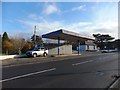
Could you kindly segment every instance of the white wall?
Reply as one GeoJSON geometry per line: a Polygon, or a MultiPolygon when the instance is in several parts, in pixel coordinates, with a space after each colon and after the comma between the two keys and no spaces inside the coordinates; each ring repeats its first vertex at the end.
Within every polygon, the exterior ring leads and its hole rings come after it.
{"type": "Polygon", "coordinates": [[[89,45],[89,49],[87,45],[86,44],[86,50],[97,50],[97,46],[89,45]]]}
{"type": "MultiPolygon", "coordinates": [[[[91,51],[93,50],[97,50],[97,46],[89,45],[89,49],[87,45],[80,45],[80,51],[92,50],[91,51]]],[[[77,49],[78,51],[78,46],[77,49]]]]}
{"type": "MultiPolygon", "coordinates": [[[[62,45],[64,46],[60,46],[60,54],[72,54],[72,45],[62,45]]],[[[51,49],[48,50],[48,54],[51,55],[57,55],[58,53],[58,47],[51,49]]]]}

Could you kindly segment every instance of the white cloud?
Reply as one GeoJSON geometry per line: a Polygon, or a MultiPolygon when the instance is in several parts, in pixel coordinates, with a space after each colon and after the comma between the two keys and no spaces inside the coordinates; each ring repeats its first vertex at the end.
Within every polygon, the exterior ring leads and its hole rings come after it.
{"type": "Polygon", "coordinates": [[[61,21],[48,21],[44,19],[44,21],[38,21],[40,22],[36,21],[24,20],[19,20],[19,22],[23,24],[31,30],[30,32],[33,32],[35,24],[36,26],[37,24],[37,33],[40,35],[53,31],[61,29],[63,29],[79,33],[81,36],[85,36],[93,38],[93,36],[91,35],[99,33],[102,34],[108,34],[116,38],[118,38],[118,26],[117,22],[110,22],[98,23],[96,24],[92,22],[83,22],[73,23],[68,25],[64,23],[61,21]]]}
{"type": "Polygon", "coordinates": [[[80,5],[82,6],[74,7],[71,9],[72,11],[81,10],[86,10],[86,6],[84,5],[80,5]]]}
{"type": "MultiPolygon", "coordinates": [[[[98,34],[96,33],[104,34],[108,34],[116,38],[117,40],[118,36],[118,17],[117,8],[116,10],[117,6],[115,5],[112,6],[114,7],[108,6],[105,5],[104,7],[100,7],[99,10],[94,8],[93,15],[94,13],[93,20],[89,22],[82,22],[78,21],[77,23],[67,24],[65,22],[61,21],[53,21],[55,20],[49,21],[44,18],[37,15],[32,14],[28,16],[32,19],[20,20],[18,21],[23,24],[25,24],[23,25],[29,28],[29,30],[33,31],[34,24],[35,25],[37,25],[38,29],[38,33],[41,35],[52,31],[62,29],[60,28],[64,29],[69,30],[71,31],[80,33],[83,36],[92,37],[93,34],[98,34]]],[[[55,13],[58,13],[59,11],[59,10],[55,4],[46,4],[46,7],[44,13],[47,15],[55,13]]],[[[75,7],[69,10],[69,11],[72,10],[80,10],[85,9],[85,5],[77,7],[75,7]]],[[[62,12],[64,12],[63,10],[62,12]]]]}
{"type": "Polygon", "coordinates": [[[111,21],[109,22],[114,21],[118,21],[118,3],[113,2],[115,3],[111,3],[109,2],[105,4],[105,2],[103,6],[102,3],[103,2],[96,4],[96,6],[94,6],[93,13],[94,14],[93,19],[94,22],[107,22],[111,21]]]}
{"type": "Polygon", "coordinates": [[[101,33],[99,34],[107,34],[111,35],[111,36],[116,38],[117,40],[118,36],[118,26],[117,22],[106,22],[104,23],[100,23],[94,24],[94,23],[91,25],[84,28],[84,30],[80,31],[80,33],[89,35],[101,33]]]}
{"type": "Polygon", "coordinates": [[[82,11],[86,10],[86,5],[79,5],[81,6],[70,8],[72,9],[62,11],[61,13],[67,13],[73,11],[82,11]]]}
{"type": "Polygon", "coordinates": [[[43,9],[43,14],[48,15],[56,13],[60,13],[60,9],[56,6],[58,5],[52,4],[45,4],[45,7],[43,9]]]}
{"type": "Polygon", "coordinates": [[[28,18],[35,20],[39,19],[38,18],[36,14],[31,13],[31,14],[28,15],[28,18]]]}
{"type": "Polygon", "coordinates": [[[41,36],[43,33],[51,32],[50,31],[61,29],[59,28],[63,26],[61,22],[59,21],[48,21],[44,19],[43,19],[39,21],[35,21],[26,19],[27,20],[23,19],[25,20],[18,20],[18,22],[22,24],[28,28],[30,32],[33,32],[34,28],[34,26],[37,26],[37,34],[38,32],[41,36]],[[51,22],[52,22],[52,23],[51,24],[51,22]]]}
{"type": "Polygon", "coordinates": [[[93,29],[91,31],[95,33],[98,33],[109,34],[114,37],[117,38],[118,38],[118,3],[106,3],[108,4],[104,5],[104,7],[100,6],[103,4],[99,3],[95,6],[95,7],[93,11],[94,15],[93,17],[93,21],[92,21],[94,24],[94,28],[90,28],[93,29]]]}

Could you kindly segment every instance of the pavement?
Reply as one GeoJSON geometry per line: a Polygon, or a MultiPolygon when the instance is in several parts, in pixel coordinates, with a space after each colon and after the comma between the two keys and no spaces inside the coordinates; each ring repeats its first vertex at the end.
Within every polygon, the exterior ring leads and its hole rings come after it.
{"type": "Polygon", "coordinates": [[[24,54],[20,55],[0,55],[0,61],[3,60],[14,58],[18,58],[25,57],[27,56],[24,54]]]}
{"type": "Polygon", "coordinates": [[[72,56],[70,57],[66,56],[59,58],[61,57],[48,57],[50,58],[45,57],[41,57],[41,60],[39,57],[35,58],[20,58],[18,61],[18,62],[23,60],[24,61],[34,61],[35,63],[32,62],[31,64],[25,63],[27,64],[20,64],[20,63],[15,66],[14,65],[16,64],[4,64],[2,70],[2,80],[0,80],[0,83],[2,83],[3,88],[106,88],[114,81],[114,77],[113,79],[112,76],[119,73],[118,70],[118,58],[119,54],[117,53],[107,53],[103,54],[91,54],[87,56],[83,55],[79,56],[72,56]],[[38,61],[38,62],[35,61],[39,60],[38,61]]]}

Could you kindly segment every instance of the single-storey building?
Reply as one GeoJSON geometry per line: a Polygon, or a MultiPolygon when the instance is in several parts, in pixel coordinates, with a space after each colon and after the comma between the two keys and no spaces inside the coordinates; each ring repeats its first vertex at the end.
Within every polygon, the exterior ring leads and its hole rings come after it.
{"type": "Polygon", "coordinates": [[[50,49],[48,53],[51,54],[59,54],[57,55],[64,54],[72,54],[72,44],[75,43],[78,47],[77,46],[78,50],[78,55],[80,52],[80,48],[81,46],[81,50],[86,50],[84,51],[89,50],[96,50],[96,45],[95,44],[93,45],[89,43],[94,41],[94,39],[83,36],[80,35],[80,34],[65,30],[61,29],[56,31],[55,31],[45,34],[42,35],[42,38],[45,38],[58,40],[58,46],[54,48],[50,49]],[[64,45],[60,46],[60,40],[62,40],[66,41],[70,43],[69,45],[64,45]],[[81,42],[86,42],[86,44],[84,45],[80,45],[81,42]]]}
{"type": "MultiPolygon", "coordinates": [[[[97,51],[98,49],[95,43],[92,42],[94,41],[88,41],[90,40],[86,41],[85,42],[80,44],[79,49],[80,47],[79,51],[80,49],[80,52],[91,51],[97,51]]],[[[77,49],[78,51],[78,46],[77,49]]]]}

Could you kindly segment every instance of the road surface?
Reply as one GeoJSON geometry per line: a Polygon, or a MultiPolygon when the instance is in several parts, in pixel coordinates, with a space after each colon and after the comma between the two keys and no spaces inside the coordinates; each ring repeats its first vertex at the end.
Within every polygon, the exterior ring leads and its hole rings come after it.
{"type": "MultiPolygon", "coordinates": [[[[74,58],[66,60],[60,61],[48,62],[44,63],[40,63],[24,65],[14,66],[10,67],[6,67],[2,68],[2,79],[0,82],[1,84],[2,82],[2,88],[106,88],[111,84],[114,79],[113,77],[112,79],[112,75],[118,74],[118,53],[102,53],[104,54],[94,56],[78,58],[74,58]]],[[[29,57],[28,59],[30,59],[29,57]]]]}

